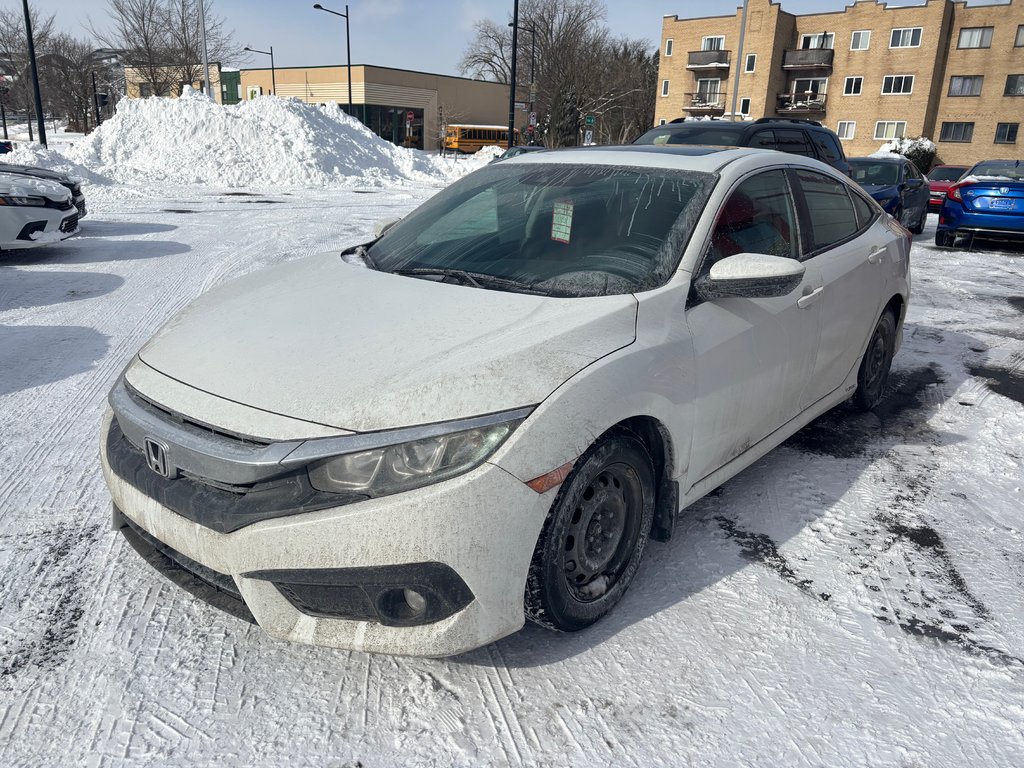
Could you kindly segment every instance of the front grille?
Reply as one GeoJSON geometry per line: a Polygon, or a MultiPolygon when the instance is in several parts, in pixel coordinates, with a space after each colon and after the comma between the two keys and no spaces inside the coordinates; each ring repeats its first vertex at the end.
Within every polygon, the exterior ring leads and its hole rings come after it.
{"type": "Polygon", "coordinates": [[[209,568],[195,561],[155,538],[124,515],[115,507],[115,518],[124,526],[119,529],[130,544],[151,566],[177,585],[210,605],[251,623],[257,623],[245,603],[232,577],[209,568]]]}
{"type": "Polygon", "coordinates": [[[65,218],[61,223],[59,228],[61,232],[66,233],[72,232],[78,227],[79,215],[76,213],[70,216],[65,218]]]}
{"type": "Polygon", "coordinates": [[[260,446],[268,446],[271,442],[227,431],[218,429],[198,421],[190,419],[179,413],[168,409],[156,403],[143,395],[125,381],[125,390],[129,396],[139,407],[159,414],[162,418],[176,423],[194,428],[219,438],[223,438],[249,445],[260,446]]]}

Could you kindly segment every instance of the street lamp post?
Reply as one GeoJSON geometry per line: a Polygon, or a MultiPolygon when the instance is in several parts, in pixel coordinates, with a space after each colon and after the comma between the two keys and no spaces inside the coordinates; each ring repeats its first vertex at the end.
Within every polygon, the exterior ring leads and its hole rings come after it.
{"type": "Polygon", "coordinates": [[[47,144],[39,81],[31,23],[29,11],[28,0],[23,0],[24,15],[26,28],[28,51],[31,69],[35,106],[37,115],[39,139],[41,144],[46,148],[47,144]]]}
{"type": "MultiPolygon", "coordinates": [[[[529,115],[534,113],[536,89],[535,72],[536,46],[536,27],[531,23],[529,24],[520,24],[519,28],[531,33],[531,62],[530,79],[529,102],[529,115]]],[[[508,26],[512,27],[514,23],[509,23],[508,26]]]]}
{"type": "Polygon", "coordinates": [[[271,45],[269,51],[264,51],[247,47],[243,50],[258,53],[269,56],[271,63],[272,85],[272,94],[276,96],[276,79],[274,61],[273,48],[271,45]]]}
{"type": "Polygon", "coordinates": [[[515,100],[517,69],[517,49],[519,22],[519,1],[515,0],[514,5],[512,28],[512,49],[511,68],[509,100],[508,137],[507,148],[511,148],[514,144],[515,100]]]}
{"type": "Polygon", "coordinates": [[[349,6],[346,4],[344,13],[337,12],[324,7],[320,3],[313,4],[314,9],[320,10],[345,18],[346,28],[347,75],[348,85],[348,102],[346,112],[351,115],[352,111],[352,88],[351,65],[351,55],[349,29],[349,6]]]}
{"type": "Polygon", "coordinates": [[[200,27],[205,85],[204,90],[207,97],[216,102],[217,100],[212,91],[212,85],[210,81],[210,70],[209,66],[206,34],[205,13],[205,4],[204,0],[199,0],[200,27]]]}

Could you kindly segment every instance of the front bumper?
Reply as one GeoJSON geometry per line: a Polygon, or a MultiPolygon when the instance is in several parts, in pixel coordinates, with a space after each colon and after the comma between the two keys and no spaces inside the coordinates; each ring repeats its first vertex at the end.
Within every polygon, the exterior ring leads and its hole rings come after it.
{"type": "Polygon", "coordinates": [[[487,463],[466,474],[444,482],[399,494],[266,520],[223,534],[179,515],[117,475],[107,459],[107,439],[113,414],[108,411],[102,431],[101,459],[104,475],[118,512],[149,537],[210,572],[207,582],[226,576],[236,587],[238,596],[255,621],[275,638],[357,650],[408,655],[449,656],[484,645],[519,629],[524,624],[523,593],[528,569],[544,518],[557,490],[539,495],[501,468],[487,463]],[[424,586],[445,569],[454,573],[472,598],[445,618],[412,626],[389,625],[369,618],[335,618],[322,615],[299,595],[280,585],[295,572],[361,573],[358,568],[399,573],[394,566],[419,566],[425,563],[443,567],[433,574],[414,578],[409,586],[424,586]]]}

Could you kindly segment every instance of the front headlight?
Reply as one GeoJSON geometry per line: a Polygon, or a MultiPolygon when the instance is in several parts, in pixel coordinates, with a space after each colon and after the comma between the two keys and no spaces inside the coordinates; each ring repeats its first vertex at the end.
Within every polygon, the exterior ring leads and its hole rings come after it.
{"type": "Polygon", "coordinates": [[[45,207],[47,203],[45,197],[29,196],[2,196],[0,199],[0,205],[19,206],[45,207]]]}
{"type": "Polygon", "coordinates": [[[310,483],[316,489],[329,492],[354,492],[376,497],[400,492],[438,482],[475,469],[493,453],[524,419],[520,417],[510,420],[336,456],[310,464],[308,468],[310,483]]]}

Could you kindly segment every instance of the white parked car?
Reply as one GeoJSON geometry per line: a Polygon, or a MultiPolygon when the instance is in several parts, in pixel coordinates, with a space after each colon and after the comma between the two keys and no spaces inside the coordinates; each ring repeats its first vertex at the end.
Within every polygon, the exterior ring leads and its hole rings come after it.
{"type": "Polygon", "coordinates": [[[38,178],[4,173],[0,173],[0,251],[29,248],[64,239],[77,232],[78,212],[73,203],[71,192],[59,183],[38,178]]]}
{"type": "Polygon", "coordinates": [[[528,618],[558,630],[578,630],[596,621],[624,595],[650,536],[666,540],[680,511],[743,469],[811,420],[850,398],[863,409],[878,404],[900,337],[908,298],[910,235],[847,178],[816,160],[763,150],[635,147],[537,153],[487,166],[436,195],[370,244],[261,270],[204,295],[149,341],[115,384],[102,428],[101,462],[114,501],[114,523],[145,557],[220,606],[247,616],[280,639],[389,653],[449,656],[515,632],[528,618]]]}

